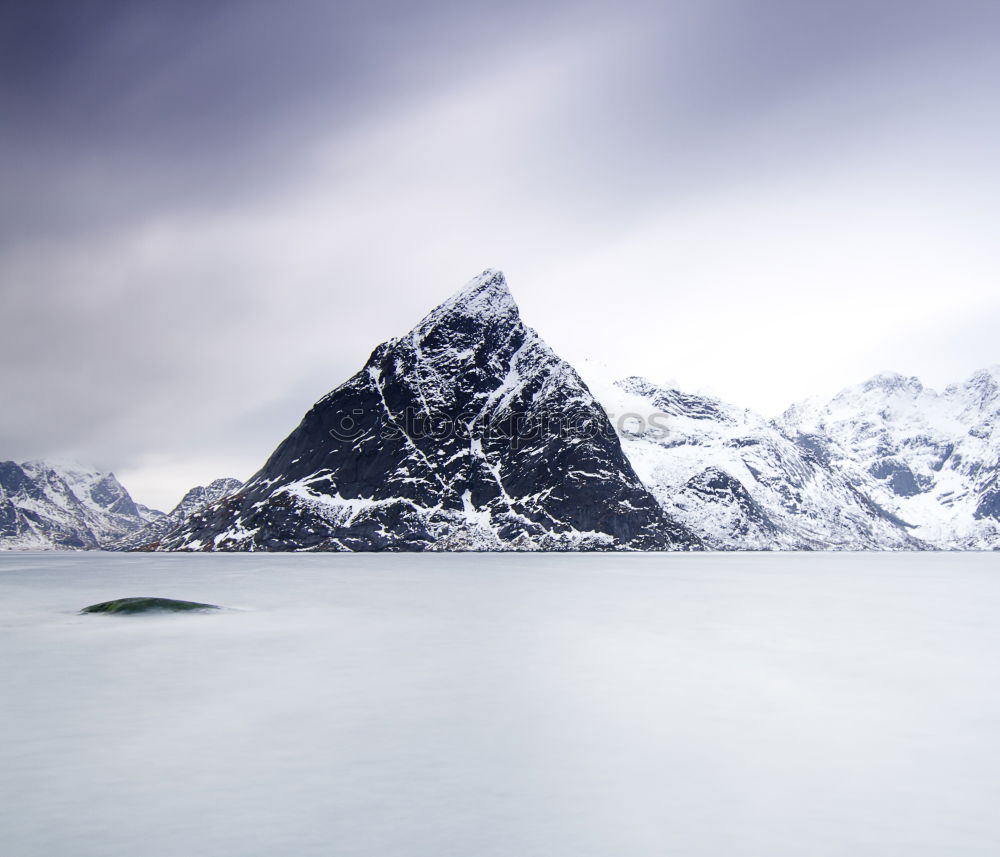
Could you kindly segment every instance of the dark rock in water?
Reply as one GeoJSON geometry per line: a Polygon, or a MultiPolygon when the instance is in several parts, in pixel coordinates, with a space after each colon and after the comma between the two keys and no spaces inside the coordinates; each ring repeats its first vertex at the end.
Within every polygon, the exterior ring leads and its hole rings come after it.
{"type": "Polygon", "coordinates": [[[81,610],[81,614],[98,613],[121,614],[134,614],[150,612],[180,612],[222,609],[216,605],[157,597],[129,597],[100,603],[89,606],[81,610]]]}

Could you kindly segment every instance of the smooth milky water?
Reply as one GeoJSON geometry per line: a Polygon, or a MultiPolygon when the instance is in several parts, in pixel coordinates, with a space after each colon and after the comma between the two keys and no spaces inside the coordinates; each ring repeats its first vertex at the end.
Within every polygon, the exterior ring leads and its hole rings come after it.
{"type": "Polygon", "coordinates": [[[398,555],[158,555],[5,553],[0,558],[0,849],[4,857],[178,857],[276,857],[380,855],[387,857],[655,857],[991,855],[1000,851],[1000,554],[398,555]],[[206,601],[234,609],[206,614],[134,616],[76,615],[86,604],[140,594],[206,601]]]}

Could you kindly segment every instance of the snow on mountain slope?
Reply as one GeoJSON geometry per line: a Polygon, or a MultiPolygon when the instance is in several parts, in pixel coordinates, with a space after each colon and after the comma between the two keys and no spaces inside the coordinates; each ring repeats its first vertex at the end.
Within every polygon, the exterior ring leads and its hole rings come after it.
{"type": "Polygon", "coordinates": [[[136,503],[136,508],[141,519],[147,523],[151,523],[163,517],[164,513],[156,509],[153,509],[141,503],[136,503]]]}
{"type": "Polygon", "coordinates": [[[845,474],[829,467],[820,449],[793,442],[777,426],[755,413],[714,399],[656,386],[643,378],[631,377],[601,390],[602,402],[615,421],[625,451],[639,476],[670,514],[715,549],[914,549],[922,547],[901,521],[869,499],[870,477],[845,474]]]}
{"type": "Polygon", "coordinates": [[[243,483],[236,478],[221,478],[213,481],[207,486],[197,486],[189,490],[178,504],[168,513],[162,514],[142,528],[115,542],[111,547],[116,550],[133,550],[156,544],[168,533],[182,524],[188,518],[208,505],[217,502],[239,490],[243,483]]]}
{"type": "Polygon", "coordinates": [[[873,499],[915,525],[914,534],[940,548],[1000,548],[1000,365],[977,372],[964,382],[950,386],[940,393],[923,386],[918,379],[891,373],[880,374],[859,385],[846,388],[829,401],[810,400],[790,407],[780,421],[788,433],[822,442],[836,465],[865,473],[874,478],[873,499]]]}
{"type": "MultiPolygon", "coordinates": [[[[25,471],[36,476],[49,472],[55,473],[62,479],[77,498],[88,508],[99,513],[110,513],[131,519],[144,517],[137,505],[126,490],[111,473],[103,473],[91,470],[80,464],[49,461],[30,461],[23,464],[25,471]]],[[[163,514],[150,509],[147,514],[163,514]]]]}
{"type": "Polygon", "coordinates": [[[575,371],[524,324],[501,272],[486,271],[424,318],[410,333],[377,346],[363,369],[318,402],[240,492],[197,513],[161,540],[160,549],[246,550],[608,549],[617,548],[648,549],[695,546],[698,540],[666,516],[635,475],[604,412],[575,371]]]}
{"type": "Polygon", "coordinates": [[[144,526],[162,513],[138,506],[113,474],[90,470],[80,465],[35,461],[19,464],[8,461],[0,463],[0,547],[27,549],[92,549],[104,546],[144,526]]]}

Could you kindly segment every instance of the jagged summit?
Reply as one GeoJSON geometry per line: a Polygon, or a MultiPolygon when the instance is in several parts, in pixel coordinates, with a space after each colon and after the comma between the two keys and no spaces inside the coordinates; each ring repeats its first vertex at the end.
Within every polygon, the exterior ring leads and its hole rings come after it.
{"type": "MultiPolygon", "coordinates": [[[[455,387],[482,380],[483,368],[494,369],[502,363],[509,344],[521,341],[530,332],[532,337],[538,336],[523,324],[518,308],[501,270],[487,269],[429,312],[408,334],[387,341],[376,347],[361,373],[368,375],[377,386],[384,374],[410,373],[418,388],[421,407],[426,412],[432,403],[427,397],[449,400],[456,394],[455,387]],[[392,354],[394,363],[391,369],[384,364],[386,354],[392,354]]],[[[316,406],[326,403],[356,381],[356,376],[330,392],[316,406]]]]}
{"type": "Polygon", "coordinates": [[[862,384],[862,389],[867,392],[876,391],[891,393],[899,392],[916,395],[922,392],[924,388],[917,376],[907,376],[894,372],[881,372],[873,376],[862,384]]]}
{"type": "Polygon", "coordinates": [[[970,382],[976,379],[990,378],[995,382],[1000,380],[1000,363],[996,363],[982,368],[972,373],[968,378],[966,383],[970,382]]]}
{"type": "Polygon", "coordinates": [[[243,483],[236,478],[217,478],[206,486],[196,486],[190,489],[176,506],[168,513],[164,514],[141,529],[109,545],[113,550],[124,550],[145,549],[156,545],[164,535],[182,525],[187,518],[208,504],[216,502],[240,489],[243,483]]]}
{"type": "Polygon", "coordinates": [[[434,309],[418,324],[416,329],[425,332],[436,326],[461,319],[475,319],[488,324],[491,320],[511,322],[519,318],[519,310],[509,289],[503,272],[493,269],[486,269],[434,309]]]}
{"type": "Polygon", "coordinates": [[[995,404],[1000,396],[1000,365],[994,365],[978,371],[974,373],[960,385],[950,386],[945,393],[956,399],[965,397],[970,403],[981,409],[995,404]]]}

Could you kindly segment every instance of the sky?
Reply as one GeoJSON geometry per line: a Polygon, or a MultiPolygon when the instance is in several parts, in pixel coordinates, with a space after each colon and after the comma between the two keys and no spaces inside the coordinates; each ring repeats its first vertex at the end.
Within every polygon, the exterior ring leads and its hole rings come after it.
{"type": "Polygon", "coordinates": [[[174,3],[133,0],[0,0],[0,459],[69,458],[114,471],[139,502],[170,508],[190,486],[221,476],[250,477],[315,400],[357,371],[376,344],[404,332],[485,267],[503,269],[525,320],[587,377],[634,375],[713,395],[773,416],[807,395],[828,395],[881,371],[899,371],[939,388],[999,361],[1000,85],[1000,3],[956,0],[720,0],[595,3],[402,0],[174,3]]]}

